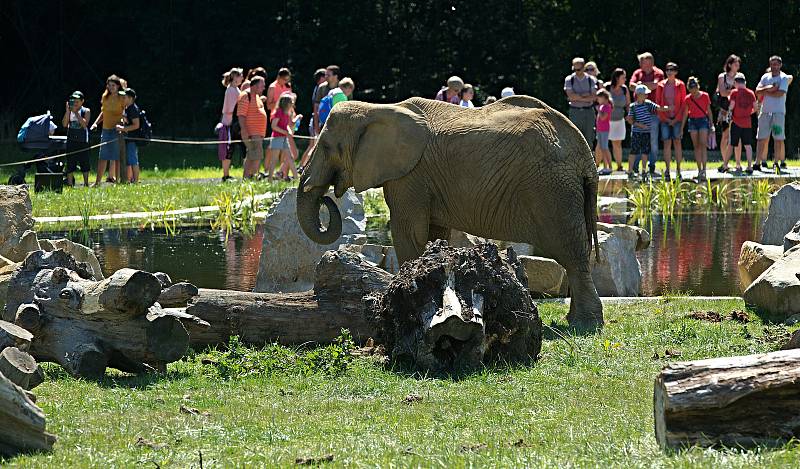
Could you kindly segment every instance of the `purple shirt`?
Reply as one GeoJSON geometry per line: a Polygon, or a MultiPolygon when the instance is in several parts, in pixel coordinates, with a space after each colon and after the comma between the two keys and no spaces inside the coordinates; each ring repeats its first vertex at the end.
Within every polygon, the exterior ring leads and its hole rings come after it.
{"type": "Polygon", "coordinates": [[[458,93],[448,100],[446,96],[447,90],[448,88],[444,87],[437,94],[435,98],[436,100],[448,102],[451,104],[458,105],[460,104],[460,100],[458,93]]]}

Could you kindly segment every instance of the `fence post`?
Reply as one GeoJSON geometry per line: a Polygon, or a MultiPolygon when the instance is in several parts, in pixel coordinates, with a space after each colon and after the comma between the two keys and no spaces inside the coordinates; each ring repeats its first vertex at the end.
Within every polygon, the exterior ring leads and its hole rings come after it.
{"type": "Polygon", "coordinates": [[[126,146],[125,133],[121,131],[118,135],[119,155],[119,159],[118,163],[119,167],[119,182],[124,183],[128,183],[127,176],[127,169],[126,146]]]}

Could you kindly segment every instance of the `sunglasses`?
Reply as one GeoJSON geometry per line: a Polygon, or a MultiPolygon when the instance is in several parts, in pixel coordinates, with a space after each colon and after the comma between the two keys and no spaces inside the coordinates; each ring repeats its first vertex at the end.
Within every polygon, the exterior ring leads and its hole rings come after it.
{"type": "Polygon", "coordinates": [[[597,70],[593,67],[586,67],[585,70],[588,71],[594,71],[597,70]]]}

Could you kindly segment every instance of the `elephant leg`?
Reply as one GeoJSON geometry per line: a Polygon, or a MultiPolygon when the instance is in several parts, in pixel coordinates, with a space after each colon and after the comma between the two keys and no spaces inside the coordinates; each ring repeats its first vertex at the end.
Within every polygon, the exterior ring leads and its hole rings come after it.
{"type": "Polygon", "coordinates": [[[569,268],[565,267],[568,276],[571,298],[569,311],[567,318],[570,326],[580,331],[593,331],[602,327],[604,323],[603,316],[603,307],[593,282],[587,261],[585,264],[577,268],[573,266],[569,268]]]}
{"type": "Polygon", "coordinates": [[[424,217],[414,217],[412,218],[393,216],[390,221],[390,226],[396,254],[400,265],[409,260],[415,259],[419,257],[423,254],[428,238],[428,220],[424,217]]]}

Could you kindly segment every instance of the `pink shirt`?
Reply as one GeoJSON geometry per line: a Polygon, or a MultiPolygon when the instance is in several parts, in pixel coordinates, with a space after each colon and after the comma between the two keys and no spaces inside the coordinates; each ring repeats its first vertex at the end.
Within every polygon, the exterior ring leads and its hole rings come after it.
{"type": "MultiPolygon", "coordinates": [[[[289,115],[280,108],[276,106],[276,109],[272,115],[272,121],[274,125],[283,130],[288,132],[288,127],[290,123],[291,119],[289,115]]],[[[272,133],[272,137],[285,137],[288,136],[278,133],[273,130],[272,133]]]]}
{"type": "Polygon", "coordinates": [[[598,112],[598,116],[596,120],[596,128],[597,132],[610,132],[610,127],[611,113],[613,109],[612,105],[609,102],[600,106],[598,112]],[[606,113],[606,117],[602,120],[599,113],[606,113]]]}
{"type": "Polygon", "coordinates": [[[226,126],[230,126],[231,124],[234,110],[241,92],[235,85],[230,85],[226,88],[222,110],[222,116],[221,123],[226,126]]]}

